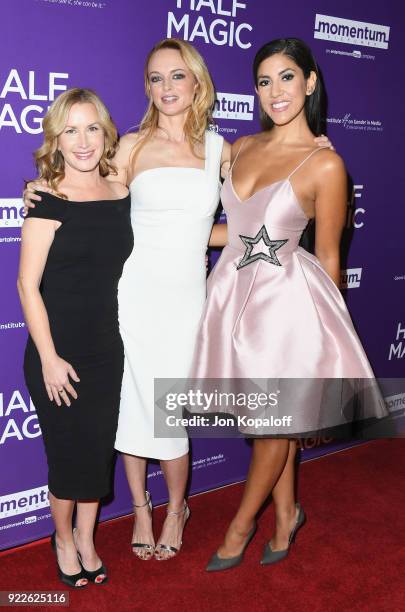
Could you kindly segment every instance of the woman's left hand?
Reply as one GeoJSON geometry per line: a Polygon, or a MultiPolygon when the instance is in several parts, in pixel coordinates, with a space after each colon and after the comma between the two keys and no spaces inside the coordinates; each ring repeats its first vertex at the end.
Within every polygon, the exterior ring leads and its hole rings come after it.
{"type": "Polygon", "coordinates": [[[323,135],[317,137],[315,137],[314,140],[318,146],[322,147],[327,146],[333,151],[335,151],[335,149],[333,145],[327,136],[323,135]]]}

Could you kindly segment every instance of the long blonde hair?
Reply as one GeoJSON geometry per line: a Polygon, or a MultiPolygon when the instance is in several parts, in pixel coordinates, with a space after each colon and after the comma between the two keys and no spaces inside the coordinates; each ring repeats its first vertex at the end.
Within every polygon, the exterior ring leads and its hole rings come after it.
{"type": "Polygon", "coordinates": [[[93,90],[80,88],[72,88],[59,95],[50,107],[43,120],[44,141],[40,148],[35,151],[34,157],[40,180],[45,180],[50,187],[59,195],[65,198],[66,196],[58,191],[58,186],[65,176],[65,163],[62,153],[58,150],[57,143],[58,136],[62,133],[66,126],[69,112],[73,105],[77,103],[90,103],[94,105],[99,115],[99,121],[105,134],[104,151],[99,163],[99,174],[104,177],[110,174],[117,174],[117,170],[111,161],[116,152],[118,143],[118,133],[107,108],[99,97],[93,90]]]}
{"type": "Polygon", "coordinates": [[[146,59],[144,69],[144,79],[145,91],[149,101],[147,109],[140,124],[138,133],[140,137],[132,152],[132,160],[144,144],[154,133],[158,126],[159,112],[152,100],[148,75],[148,67],[153,54],[162,49],[173,49],[179,51],[184,62],[194,76],[198,85],[194,99],[188,113],[184,127],[185,137],[195,155],[195,146],[204,143],[206,129],[213,123],[212,112],[215,100],[215,92],[213,83],[207,67],[203,58],[197,50],[189,43],[177,38],[167,38],[158,42],[151,50],[146,59]]]}

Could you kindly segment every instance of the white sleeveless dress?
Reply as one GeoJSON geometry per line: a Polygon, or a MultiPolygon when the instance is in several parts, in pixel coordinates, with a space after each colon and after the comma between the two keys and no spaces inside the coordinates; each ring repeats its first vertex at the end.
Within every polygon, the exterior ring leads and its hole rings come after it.
{"type": "Polygon", "coordinates": [[[189,374],[198,327],[206,296],[206,279],[205,254],[220,193],[220,163],[224,139],[212,131],[207,131],[205,141],[205,168],[164,167],[147,170],[136,176],[130,185],[131,199],[131,219],[134,236],[134,249],[126,262],[119,286],[119,314],[120,328],[125,350],[125,361],[119,420],[115,448],[124,453],[158,459],[174,459],[188,453],[188,437],[154,438],[154,378],[186,378],[189,374]]]}

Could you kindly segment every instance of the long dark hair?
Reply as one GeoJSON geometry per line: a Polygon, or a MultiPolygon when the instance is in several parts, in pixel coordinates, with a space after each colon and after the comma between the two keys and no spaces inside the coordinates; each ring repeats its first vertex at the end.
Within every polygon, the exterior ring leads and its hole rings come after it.
{"type": "MultiPolygon", "coordinates": [[[[317,64],[311,51],[303,40],[296,38],[285,38],[273,40],[261,47],[254,58],[253,67],[253,75],[256,88],[258,84],[257,76],[260,64],[265,60],[275,54],[284,54],[291,58],[303,72],[305,79],[309,78],[311,71],[315,72],[317,76],[315,88],[312,94],[306,96],[305,107],[305,112],[308,125],[313,134],[317,136],[321,134],[322,117],[325,100],[324,89],[321,76],[317,64]]],[[[274,125],[274,123],[260,106],[260,117],[263,130],[270,130],[274,125]]]]}

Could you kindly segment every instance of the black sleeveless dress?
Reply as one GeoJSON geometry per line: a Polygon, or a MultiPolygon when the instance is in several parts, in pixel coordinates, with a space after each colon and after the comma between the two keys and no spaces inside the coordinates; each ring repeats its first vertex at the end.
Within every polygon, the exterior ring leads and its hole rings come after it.
{"type": "Polygon", "coordinates": [[[52,336],[58,355],[72,364],[80,379],[78,383],[71,381],[78,394],[78,400],[71,399],[71,406],[59,406],[49,400],[45,387],[39,355],[31,337],[28,338],[24,361],[24,371],[27,386],[36,409],[43,436],[49,469],[49,489],[57,498],[87,500],[101,498],[109,493],[111,486],[111,473],[118,416],[124,357],[122,341],[119,333],[117,289],[123,266],[133,247],[133,238],[130,219],[130,195],[117,200],[73,202],[40,191],[42,202],[30,209],[27,216],[56,220],[62,223],[50,248],[40,288],[49,319],[52,336]]]}

